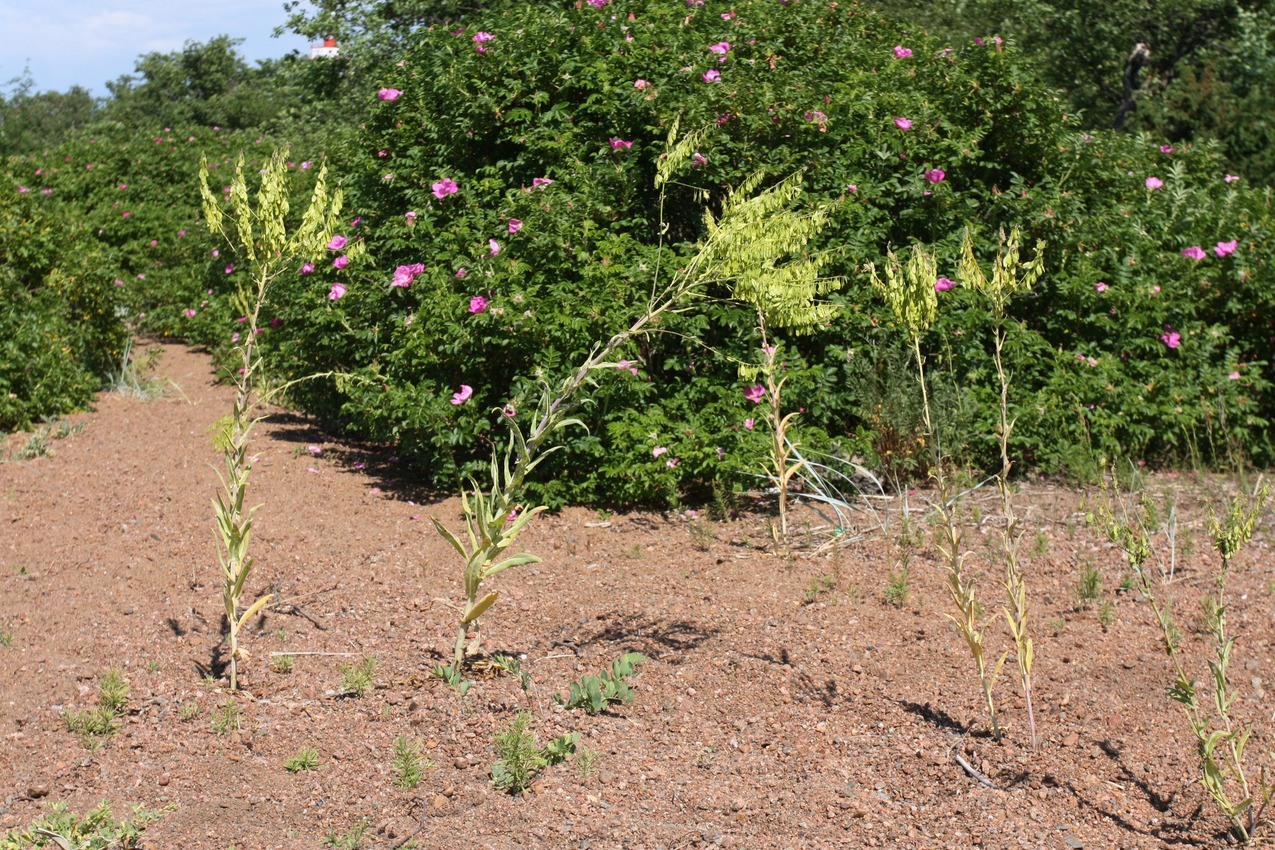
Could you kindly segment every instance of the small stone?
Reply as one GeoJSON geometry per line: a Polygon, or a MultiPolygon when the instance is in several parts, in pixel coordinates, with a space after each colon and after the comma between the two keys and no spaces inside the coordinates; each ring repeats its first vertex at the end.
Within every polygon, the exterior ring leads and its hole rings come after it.
{"type": "Polygon", "coordinates": [[[439,794],[434,797],[432,801],[432,807],[435,809],[441,809],[447,805],[447,798],[443,795],[439,794]]]}
{"type": "Polygon", "coordinates": [[[1077,733],[1073,731],[1065,736],[1062,740],[1062,746],[1069,747],[1075,746],[1079,742],[1079,737],[1077,733]]]}
{"type": "Polygon", "coordinates": [[[168,773],[164,773],[159,776],[158,781],[159,786],[167,786],[171,781],[171,775],[168,773]]]}
{"type": "Polygon", "coordinates": [[[746,807],[746,802],[741,799],[734,799],[731,804],[730,807],[733,812],[738,812],[742,810],[746,807]]]}
{"type": "Polygon", "coordinates": [[[454,767],[459,770],[467,769],[470,766],[467,757],[456,757],[453,762],[454,767]]]}
{"type": "Polygon", "coordinates": [[[27,796],[33,799],[40,799],[49,795],[50,789],[47,785],[41,784],[31,785],[27,790],[27,796]]]}

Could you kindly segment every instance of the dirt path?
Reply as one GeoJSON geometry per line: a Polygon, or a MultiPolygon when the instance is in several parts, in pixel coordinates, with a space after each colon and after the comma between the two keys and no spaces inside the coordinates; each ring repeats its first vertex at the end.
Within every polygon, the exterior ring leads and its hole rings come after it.
{"type": "MultiPolygon", "coordinates": [[[[70,418],[84,429],[51,444],[55,455],[0,464],[0,632],[11,644],[0,648],[0,833],[29,824],[56,800],[80,811],[107,799],[115,812],[176,805],[147,830],[143,846],[159,848],[311,848],[367,825],[359,846],[518,848],[1127,847],[1212,846],[1225,826],[1194,780],[1196,764],[1185,720],[1164,694],[1171,677],[1146,603],[1117,590],[1123,567],[1117,551],[1084,527],[1080,493],[1042,486],[1024,492],[1042,744],[1033,752],[1011,659],[995,691],[1010,732],[991,741],[967,650],[948,622],[942,569],[927,543],[913,561],[908,602],[898,607],[883,599],[898,547],[863,515],[864,539],[817,556],[771,556],[764,516],[711,524],[697,516],[568,511],[536,522],[520,541],[545,563],[506,572],[484,630],[489,648],[523,655],[533,683],[529,699],[513,678],[480,678],[463,698],[429,673],[451,644],[460,576],[454,554],[431,530],[430,514],[456,525],[458,501],[417,504],[389,451],[327,439],[303,419],[283,414],[261,424],[252,487],[259,511],[249,597],[271,588],[279,601],[251,627],[238,730],[213,731],[229,697],[213,673],[220,639],[220,600],[210,503],[217,486],[208,431],[230,404],[205,355],[167,344],[159,370],[175,386],[156,402],[103,394],[94,412],[70,418]],[[492,736],[529,705],[541,743],[573,730],[594,755],[547,769],[528,794],[513,798],[491,788],[492,736]],[[596,717],[557,708],[550,695],[630,650],[645,652],[632,703],[596,717]],[[118,732],[93,751],[69,730],[63,712],[93,708],[101,675],[120,669],[132,689],[118,732]],[[434,765],[414,791],[395,787],[393,744],[411,738],[434,765]],[[377,658],[375,686],[363,697],[344,691],[342,667],[377,658]],[[1086,567],[1102,575],[1101,597],[1079,608],[1074,593],[1086,567]],[[305,747],[318,750],[318,769],[289,773],[283,763],[305,747]],[[961,770],[958,754],[997,786],[987,788],[961,770]],[[290,673],[272,654],[296,653],[290,673]]],[[[1274,568],[1264,533],[1233,577],[1230,623],[1240,637],[1232,670],[1245,715],[1259,722],[1251,758],[1270,750],[1274,568]]],[[[1186,637],[1198,645],[1199,597],[1211,588],[1199,502],[1222,484],[1160,477],[1154,486],[1178,491],[1182,543],[1193,541],[1171,590],[1186,637]]],[[[1000,607],[993,499],[976,495],[967,540],[988,611],[1000,607]]],[[[26,443],[20,434],[7,441],[4,458],[26,443]]],[[[999,622],[988,640],[1006,646],[999,622]]]]}

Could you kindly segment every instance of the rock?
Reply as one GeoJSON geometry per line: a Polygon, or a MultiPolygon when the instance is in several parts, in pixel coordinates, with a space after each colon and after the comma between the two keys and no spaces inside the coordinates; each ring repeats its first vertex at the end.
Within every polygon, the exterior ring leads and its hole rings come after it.
{"type": "Polygon", "coordinates": [[[1077,733],[1073,731],[1064,737],[1061,742],[1062,746],[1067,747],[1075,746],[1079,742],[1079,737],[1077,733]]]}
{"type": "Polygon", "coordinates": [[[40,799],[49,795],[50,789],[46,784],[34,784],[27,789],[27,796],[33,799],[40,799]]]}

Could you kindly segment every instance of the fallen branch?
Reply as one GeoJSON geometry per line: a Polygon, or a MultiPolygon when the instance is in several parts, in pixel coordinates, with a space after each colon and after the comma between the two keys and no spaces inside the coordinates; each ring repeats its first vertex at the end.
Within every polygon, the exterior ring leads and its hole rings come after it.
{"type": "Polygon", "coordinates": [[[956,762],[968,775],[984,785],[995,790],[1002,790],[976,769],[958,753],[954,753],[953,757],[956,762]]]}

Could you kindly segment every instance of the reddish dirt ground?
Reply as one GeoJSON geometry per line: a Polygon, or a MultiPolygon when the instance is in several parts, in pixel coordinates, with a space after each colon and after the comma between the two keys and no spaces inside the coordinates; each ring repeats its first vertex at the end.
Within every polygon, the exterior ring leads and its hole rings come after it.
{"type": "MultiPolygon", "coordinates": [[[[460,588],[458,559],[430,526],[431,513],[456,527],[460,502],[415,496],[387,450],[330,439],[305,420],[282,412],[259,425],[251,496],[259,503],[248,598],[272,589],[277,601],[247,631],[240,729],[218,735],[212,723],[229,696],[225,679],[212,678],[221,640],[221,602],[210,501],[218,486],[208,430],[229,408],[230,390],[215,383],[207,356],[167,344],[158,367],[170,390],[154,402],[104,393],[94,411],[69,418],[84,429],[51,443],[53,456],[15,460],[26,434],[8,438],[0,467],[0,630],[10,645],[0,647],[0,834],[29,825],[58,800],[81,812],[104,800],[121,816],[134,806],[171,809],[147,829],[142,846],[157,848],[313,848],[367,824],[359,846],[432,848],[943,847],[1157,848],[1224,844],[1225,823],[1200,786],[1194,744],[1182,711],[1165,695],[1172,678],[1147,601],[1118,588],[1124,569],[1120,552],[1084,523],[1085,492],[1036,483],[1018,493],[1036,647],[1036,708],[1041,741],[1033,750],[1012,657],[994,689],[1008,733],[993,741],[969,653],[949,620],[945,574],[922,510],[907,603],[887,602],[884,591],[898,559],[899,500],[877,499],[840,546],[773,555],[764,512],[717,523],[680,514],[605,515],[577,508],[537,519],[519,541],[545,561],[499,575],[500,600],[483,622],[487,649],[521,655],[534,683],[528,699],[511,677],[480,677],[464,697],[430,674],[451,646],[460,588]],[[491,788],[492,736],[527,706],[542,742],[573,730],[596,755],[547,768],[529,793],[514,798],[491,788]],[[629,650],[644,652],[632,702],[594,717],[557,707],[550,696],[629,650]],[[63,712],[93,707],[101,674],[120,669],[132,689],[118,733],[93,751],[68,729],[63,712]],[[395,788],[392,744],[409,736],[435,766],[414,791],[395,788]],[[344,692],[342,667],[367,657],[378,659],[375,686],[362,697],[344,692]],[[1102,575],[1100,598],[1081,606],[1076,589],[1086,567],[1102,575]],[[307,746],[319,751],[318,769],[289,774],[283,762],[307,746]],[[980,784],[956,763],[959,754],[995,786],[980,784]],[[280,652],[297,653],[291,673],[276,669],[280,652]]],[[[1237,714],[1257,725],[1249,750],[1255,769],[1271,748],[1275,572],[1266,528],[1238,559],[1230,584],[1237,714]]],[[[1231,483],[1187,474],[1150,477],[1150,492],[1176,494],[1179,562],[1175,580],[1159,589],[1176,603],[1192,670],[1205,674],[1200,598],[1211,589],[1216,558],[1203,531],[1206,505],[1221,503],[1231,483]]],[[[988,486],[965,499],[966,544],[987,610],[1001,606],[997,496],[988,486]]],[[[815,539],[823,518],[799,508],[795,536],[815,539]]],[[[997,656],[1008,645],[1002,622],[987,629],[997,656]]]]}

